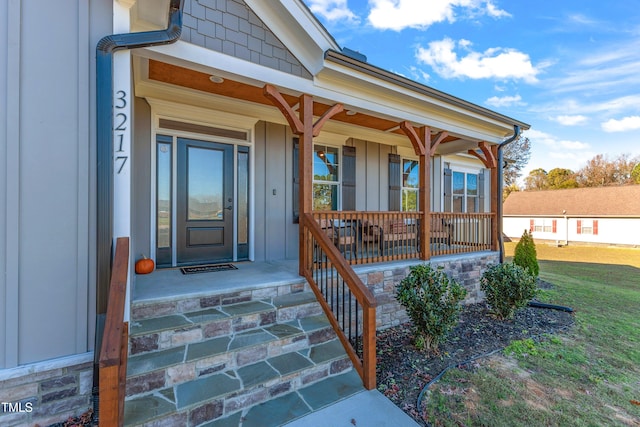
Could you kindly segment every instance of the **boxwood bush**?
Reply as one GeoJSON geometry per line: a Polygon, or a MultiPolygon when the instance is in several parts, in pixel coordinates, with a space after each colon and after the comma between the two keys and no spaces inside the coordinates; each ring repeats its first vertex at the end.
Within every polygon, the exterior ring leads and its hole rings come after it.
{"type": "Polygon", "coordinates": [[[400,304],[404,306],[412,322],[414,330],[414,340],[416,347],[421,349],[437,351],[438,346],[445,338],[448,332],[457,324],[462,302],[466,295],[466,290],[444,272],[442,268],[434,269],[429,263],[410,267],[410,274],[399,283],[396,289],[396,297],[400,304]]]}
{"type": "Polygon", "coordinates": [[[504,263],[495,265],[488,268],[483,274],[481,280],[481,289],[486,293],[486,302],[494,313],[499,319],[509,319],[513,317],[517,309],[524,307],[536,295],[536,280],[534,276],[530,274],[528,270],[514,263],[504,263]]]}
{"type": "Polygon", "coordinates": [[[526,228],[515,248],[513,262],[518,265],[529,270],[529,273],[536,277],[539,275],[539,265],[537,259],[537,254],[535,244],[532,235],[528,233],[526,228]]]}

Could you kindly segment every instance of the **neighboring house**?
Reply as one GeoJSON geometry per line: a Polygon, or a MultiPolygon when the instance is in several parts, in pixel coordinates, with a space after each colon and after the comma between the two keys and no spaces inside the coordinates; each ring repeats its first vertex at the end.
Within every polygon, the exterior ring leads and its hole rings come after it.
{"type": "MultiPolygon", "coordinates": [[[[357,339],[365,327],[383,327],[398,321],[390,292],[410,264],[428,260],[446,267],[478,297],[477,280],[487,263],[498,262],[498,145],[529,125],[368,64],[363,56],[341,48],[300,0],[116,0],[33,2],[18,0],[0,5],[0,106],[0,271],[0,401],[4,402],[0,426],[55,423],[91,407],[98,352],[109,302],[110,277],[129,261],[122,283],[126,283],[124,314],[115,322],[131,321],[131,355],[136,355],[127,384],[131,408],[172,406],[177,421],[238,415],[260,400],[234,401],[211,411],[183,398],[183,384],[203,374],[208,381],[219,366],[202,368],[203,360],[147,374],[140,370],[142,353],[178,343],[171,356],[215,332],[200,326],[139,335],[154,322],[181,320],[197,310],[199,319],[210,318],[222,304],[286,295],[334,286],[333,274],[365,301],[376,293],[377,317],[355,310],[353,320],[337,319],[332,325],[355,323],[357,339]],[[231,297],[220,277],[174,275],[175,267],[230,262],[278,275],[288,259],[299,266],[272,289],[262,282],[269,274],[257,274],[231,297]],[[153,259],[159,268],[148,276],[134,275],[133,264],[143,254],[153,259]],[[117,237],[129,238],[129,256],[112,262],[117,237]],[[177,402],[167,403],[175,391],[177,402]]],[[[372,366],[348,353],[370,389],[372,366]]],[[[323,308],[331,311],[333,302],[322,302],[323,308]]]]}
{"type": "Polygon", "coordinates": [[[535,191],[512,192],[504,202],[503,213],[503,231],[506,236],[513,238],[519,238],[525,230],[531,231],[535,240],[545,240],[564,245],[577,243],[640,246],[640,235],[637,231],[640,227],[640,185],[624,186],[535,191]]]}

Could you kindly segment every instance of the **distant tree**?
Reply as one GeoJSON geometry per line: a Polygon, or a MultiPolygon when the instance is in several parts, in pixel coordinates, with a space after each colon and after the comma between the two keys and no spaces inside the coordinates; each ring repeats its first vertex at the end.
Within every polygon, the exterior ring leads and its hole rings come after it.
{"type": "Polygon", "coordinates": [[[549,189],[556,189],[577,188],[578,184],[575,178],[575,173],[569,169],[558,168],[554,168],[549,171],[546,178],[547,180],[547,184],[549,189]]]}
{"type": "Polygon", "coordinates": [[[512,192],[516,192],[521,191],[520,187],[515,183],[513,183],[503,188],[503,202],[512,192]]]}
{"type": "Polygon", "coordinates": [[[598,187],[610,185],[623,185],[633,183],[632,174],[634,167],[640,159],[637,155],[635,158],[630,158],[628,154],[624,154],[615,159],[609,160],[604,154],[599,154],[588,161],[586,165],[576,173],[576,180],[581,187],[598,187]]]}
{"type": "Polygon", "coordinates": [[[517,179],[522,175],[522,171],[529,161],[531,154],[531,144],[529,138],[520,135],[516,140],[504,147],[503,152],[503,158],[505,161],[506,165],[503,172],[505,187],[516,183],[517,179]]]}
{"type": "Polygon", "coordinates": [[[640,184],[640,162],[638,162],[633,169],[631,173],[631,175],[633,183],[638,184],[640,184]]]}
{"type": "Polygon", "coordinates": [[[549,187],[547,176],[547,172],[542,168],[538,168],[529,172],[529,175],[525,179],[525,190],[541,190],[548,189],[549,187]]]}

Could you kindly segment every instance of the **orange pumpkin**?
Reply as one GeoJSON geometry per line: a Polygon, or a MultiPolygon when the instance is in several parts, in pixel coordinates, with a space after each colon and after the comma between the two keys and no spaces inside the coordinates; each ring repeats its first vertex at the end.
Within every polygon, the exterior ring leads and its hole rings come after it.
{"type": "Polygon", "coordinates": [[[138,260],[135,264],[135,272],[138,274],[148,274],[154,271],[155,265],[154,260],[147,258],[143,253],[142,257],[144,258],[138,260]]]}

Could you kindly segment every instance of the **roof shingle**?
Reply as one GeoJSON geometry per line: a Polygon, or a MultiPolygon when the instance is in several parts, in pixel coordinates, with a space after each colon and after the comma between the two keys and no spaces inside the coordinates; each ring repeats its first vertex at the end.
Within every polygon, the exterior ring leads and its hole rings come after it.
{"type": "Polygon", "coordinates": [[[503,205],[503,216],[562,216],[565,210],[567,215],[576,216],[631,216],[640,217],[640,185],[630,185],[628,186],[596,187],[558,190],[529,191],[515,192],[510,193],[503,205]]]}

